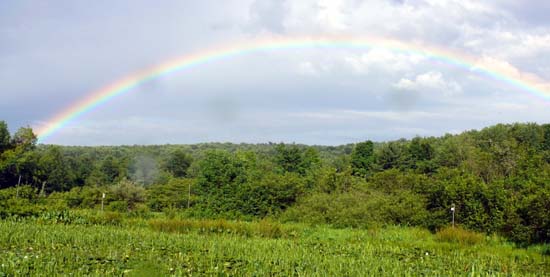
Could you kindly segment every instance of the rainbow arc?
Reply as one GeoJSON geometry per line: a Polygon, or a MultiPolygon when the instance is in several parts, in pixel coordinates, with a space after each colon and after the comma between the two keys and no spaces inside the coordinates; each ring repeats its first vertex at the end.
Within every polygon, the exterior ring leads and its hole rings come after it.
{"type": "Polygon", "coordinates": [[[281,37],[277,38],[258,39],[219,47],[171,59],[152,67],[133,73],[98,90],[90,92],[87,96],[58,113],[37,129],[39,141],[43,141],[57,131],[84,114],[93,110],[114,98],[130,92],[135,88],[146,82],[159,77],[195,67],[214,61],[261,51],[276,51],[292,49],[315,48],[371,49],[378,48],[384,49],[394,52],[418,55],[459,67],[477,74],[484,75],[510,86],[520,91],[534,95],[548,101],[550,97],[550,83],[532,74],[519,71],[507,64],[493,59],[481,58],[439,47],[422,44],[382,38],[325,37],[281,37]]]}

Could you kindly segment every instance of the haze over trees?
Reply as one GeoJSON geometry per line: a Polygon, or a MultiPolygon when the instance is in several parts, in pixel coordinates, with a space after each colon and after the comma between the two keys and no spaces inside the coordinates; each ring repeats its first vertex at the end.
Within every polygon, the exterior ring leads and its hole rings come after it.
{"type": "Polygon", "coordinates": [[[300,222],[344,227],[369,228],[391,225],[418,226],[434,230],[450,225],[450,205],[456,205],[456,223],[465,228],[490,234],[495,233],[520,244],[550,243],[550,124],[500,124],[483,129],[438,137],[418,137],[380,143],[368,141],[338,146],[313,146],[277,143],[255,144],[210,143],[189,145],[119,146],[92,147],[39,145],[30,128],[21,128],[11,135],[6,123],[0,120],[0,217],[37,215],[52,209],[99,209],[102,202],[106,210],[144,213],[176,210],[196,218],[258,219],[269,217],[285,222],[300,222]]]}

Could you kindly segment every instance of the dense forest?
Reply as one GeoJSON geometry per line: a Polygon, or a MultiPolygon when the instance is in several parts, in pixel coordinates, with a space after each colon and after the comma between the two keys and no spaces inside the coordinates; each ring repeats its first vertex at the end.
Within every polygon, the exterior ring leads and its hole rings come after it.
{"type": "Polygon", "coordinates": [[[465,228],[490,234],[495,233],[521,245],[550,242],[550,124],[501,124],[482,129],[438,137],[418,137],[380,143],[367,141],[339,146],[314,146],[278,143],[254,144],[210,143],[190,145],[120,146],[79,147],[37,144],[37,139],[31,128],[21,128],[11,135],[6,123],[0,120],[0,217],[35,216],[48,210],[79,209],[101,209],[143,215],[159,212],[178,213],[197,218],[224,218],[250,220],[268,217],[285,222],[302,222],[312,224],[326,224],[336,227],[369,228],[390,225],[419,226],[435,230],[451,224],[450,206],[456,206],[455,223],[465,228]]]}

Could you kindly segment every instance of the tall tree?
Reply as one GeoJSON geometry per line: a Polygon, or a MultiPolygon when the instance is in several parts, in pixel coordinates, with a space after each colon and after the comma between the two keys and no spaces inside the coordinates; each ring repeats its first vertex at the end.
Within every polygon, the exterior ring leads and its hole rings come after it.
{"type": "Polygon", "coordinates": [[[368,140],[368,141],[357,143],[351,155],[352,173],[357,176],[367,176],[370,171],[372,170],[372,166],[374,162],[374,145],[372,141],[368,140]]]}
{"type": "Polygon", "coordinates": [[[42,183],[44,186],[46,192],[57,191],[64,191],[70,189],[72,182],[71,173],[68,168],[59,146],[54,146],[48,148],[44,154],[40,157],[39,164],[39,169],[41,173],[42,177],[42,183]]]}
{"type": "Polygon", "coordinates": [[[37,137],[34,133],[32,129],[33,128],[27,127],[20,127],[17,132],[13,135],[12,142],[15,146],[15,147],[19,147],[26,151],[28,150],[32,150],[35,148],[37,141],[37,137]]]}
{"type": "Polygon", "coordinates": [[[175,177],[179,177],[179,178],[187,176],[187,171],[190,166],[192,162],[192,157],[187,154],[183,151],[179,149],[170,154],[170,155],[164,164],[164,169],[170,173],[175,177]]]}
{"type": "Polygon", "coordinates": [[[5,150],[9,148],[10,146],[10,134],[9,132],[7,123],[4,121],[0,121],[0,154],[5,150]]]}
{"type": "Polygon", "coordinates": [[[379,169],[385,170],[393,168],[399,168],[403,158],[403,146],[398,142],[389,142],[381,146],[377,152],[376,157],[376,162],[379,169]]]}
{"type": "Polygon", "coordinates": [[[217,213],[235,211],[239,209],[239,203],[237,198],[239,189],[247,180],[247,176],[244,162],[233,154],[226,151],[216,150],[211,150],[206,153],[204,158],[199,163],[199,171],[197,181],[197,192],[201,199],[200,203],[204,212],[217,213]]]}
{"type": "Polygon", "coordinates": [[[277,145],[275,149],[276,153],[275,156],[276,164],[285,172],[299,172],[302,161],[302,152],[300,148],[296,145],[286,145],[282,143],[277,145]]]}
{"type": "Polygon", "coordinates": [[[543,146],[542,146],[544,150],[550,150],[550,124],[544,124],[543,126],[542,124],[543,134],[544,132],[543,146]]]}

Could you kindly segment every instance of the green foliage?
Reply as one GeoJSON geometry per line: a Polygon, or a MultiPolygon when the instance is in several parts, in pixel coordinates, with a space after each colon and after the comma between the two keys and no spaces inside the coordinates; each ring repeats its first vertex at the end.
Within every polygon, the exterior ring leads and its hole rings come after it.
{"type": "Polygon", "coordinates": [[[402,141],[392,142],[386,143],[381,145],[375,153],[375,157],[377,168],[382,170],[386,170],[394,168],[399,168],[403,164],[404,154],[406,150],[405,147],[406,146],[402,141]]]}
{"type": "Polygon", "coordinates": [[[170,156],[166,160],[164,164],[164,169],[170,173],[175,177],[181,178],[187,176],[187,171],[190,166],[192,162],[192,157],[187,154],[183,151],[179,149],[170,154],[170,156]]]}
{"type": "Polygon", "coordinates": [[[481,243],[484,241],[484,235],[482,234],[466,230],[459,227],[447,227],[437,231],[436,235],[436,239],[439,241],[446,242],[455,243],[463,245],[473,245],[481,243]]]}
{"type": "Polygon", "coordinates": [[[526,241],[527,243],[542,242],[550,243],[550,191],[547,189],[543,189],[539,188],[525,199],[523,204],[518,211],[518,212],[523,220],[523,225],[528,226],[525,231],[530,235],[530,240],[526,241]]]}
{"type": "Polygon", "coordinates": [[[86,208],[91,209],[96,208],[96,206],[100,205],[103,193],[107,192],[108,189],[95,186],[86,186],[82,187],[73,187],[70,191],[62,193],[54,193],[50,194],[48,198],[52,200],[58,199],[62,199],[66,201],[68,207],[73,208],[86,208]]]}
{"type": "Polygon", "coordinates": [[[157,219],[148,221],[150,227],[154,230],[163,232],[182,233],[197,232],[201,234],[228,234],[246,236],[246,237],[257,236],[267,238],[278,238],[288,235],[285,229],[278,223],[267,220],[263,220],[253,223],[234,221],[228,221],[224,219],[210,220],[206,219],[198,220],[185,219],[173,220],[159,220],[157,219]]]}
{"type": "Polygon", "coordinates": [[[412,191],[420,193],[426,193],[426,186],[429,181],[428,177],[424,175],[411,172],[405,172],[395,169],[390,169],[382,172],[378,172],[368,178],[367,181],[370,188],[387,193],[400,193],[403,191],[412,191]]]}
{"type": "Polygon", "coordinates": [[[239,204],[237,210],[244,215],[250,215],[262,218],[269,215],[277,214],[294,204],[297,198],[303,194],[305,185],[304,179],[298,175],[293,173],[286,173],[283,175],[279,175],[272,173],[268,173],[259,180],[246,183],[239,190],[237,200],[239,204]]]}
{"type": "Polygon", "coordinates": [[[374,145],[372,141],[364,141],[366,142],[357,143],[351,155],[351,165],[353,174],[359,176],[367,176],[372,169],[374,161],[374,145]]]}
{"type": "Polygon", "coordinates": [[[14,216],[23,217],[37,215],[41,213],[44,207],[39,207],[34,204],[36,199],[37,194],[35,189],[27,185],[17,187],[13,187],[6,189],[0,190],[0,218],[4,218],[14,216]]]}
{"type": "Polygon", "coordinates": [[[440,137],[404,139],[381,143],[364,142],[337,146],[308,146],[296,144],[248,144],[210,143],[190,145],[174,145],[77,147],[46,145],[36,145],[36,137],[30,128],[21,128],[10,137],[6,123],[0,120],[0,189],[8,189],[2,199],[2,216],[37,216],[41,213],[79,209],[100,209],[117,211],[131,217],[150,216],[150,211],[206,218],[235,218],[256,220],[267,217],[280,217],[285,220],[333,225],[339,227],[367,227],[391,224],[425,226],[433,231],[449,224],[451,219],[450,206],[456,205],[455,221],[465,228],[490,234],[499,234],[520,245],[550,242],[550,224],[548,220],[550,181],[550,124],[501,124],[474,131],[440,137]],[[12,195],[18,184],[20,189],[32,188],[32,196],[12,195]]]}
{"type": "Polygon", "coordinates": [[[298,172],[301,170],[300,166],[302,163],[302,157],[301,150],[298,146],[294,145],[290,145],[288,146],[282,143],[277,145],[275,158],[278,166],[281,167],[284,172],[298,172]]]}
{"type": "Polygon", "coordinates": [[[456,218],[457,222],[468,228],[489,233],[496,232],[503,223],[506,204],[506,191],[496,184],[490,187],[478,178],[470,174],[457,170],[446,170],[439,171],[435,178],[438,183],[433,185],[428,195],[429,203],[428,208],[431,213],[432,228],[436,228],[449,222],[450,216],[450,208],[453,203],[456,207],[456,218]]]}
{"type": "Polygon", "coordinates": [[[141,186],[134,183],[124,178],[115,185],[110,188],[110,193],[115,201],[111,202],[108,206],[114,211],[124,212],[125,210],[130,211],[134,209],[138,203],[143,203],[145,200],[145,189],[141,186]]]}
{"type": "Polygon", "coordinates": [[[351,168],[348,168],[339,172],[338,169],[327,167],[320,169],[318,176],[318,182],[316,187],[318,191],[325,193],[342,193],[351,191],[352,189],[365,186],[365,182],[364,178],[357,177],[353,175],[351,168]]]}
{"type": "Polygon", "coordinates": [[[11,141],[7,123],[4,121],[0,121],[0,154],[4,152],[3,151],[11,147],[10,143],[11,141]]]}
{"type": "Polygon", "coordinates": [[[34,133],[31,127],[23,127],[18,129],[14,135],[13,135],[11,143],[13,145],[17,148],[21,148],[27,151],[34,149],[36,145],[37,141],[37,137],[34,133]]]}
{"type": "Polygon", "coordinates": [[[199,203],[199,209],[204,213],[216,214],[220,213],[235,212],[238,210],[237,196],[239,187],[247,181],[247,177],[244,160],[229,153],[224,151],[209,151],[199,163],[200,170],[197,180],[197,193],[200,198],[199,203]]]}
{"type": "Polygon", "coordinates": [[[258,164],[254,155],[240,153],[236,155],[221,151],[213,151],[207,153],[199,163],[199,169],[196,190],[198,198],[197,205],[193,208],[203,216],[212,216],[223,214],[230,217],[251,216],[263,217],[272,214],[276,214],[290,206],[305,190],[305,180],[296,172],[286,172],[281,175],[274,172],[259,171],[263,165],[258,164]]]}
{"type": "Polygon", "coordinates": [[[150,208],[155,211],[161,211],[168,208],[174,208],[179,209],[186,208],[188,204],[194,206],[198,199],[195,194],[196,186],[194,179],[174,178],[169,180],[167,184],[161,184],[153,185],[147,189],[147,203],[150,208]]]}
{"type": "Polygon", "coordinates": [[[543,130],[543,138],[542,147],[541,147],[543,150],[550,151],[550,124],[545,124],[541,126],[543,130]]]}
{"type": "Polygon", "coordinates": [[[550,270],[549,256],[543,256],[540,248],[516,249],[505,243],[481,243],[472,245],[439,241],[436,236],[417,228],[389,228],[373,230],[337,230],[324,227],[315,228],[292,225],[278,225],[283,234],[272,239],[271,232],[278,234],[277,227],[268,227],[265,237],[253,232],[260,229],[260,223],[249,223],[229,221],[216,221],[211,224],[198,222],[187,222],[189,231],[159,232],[146,224],[129,222],[127,218],[123,218],[120,227],[109,224],[84,225],[78,224],[42,224],[37,220],[19,222],[15,221],[0,221],[0,266],[0,275],[17,276],[56,275],[140,275],[211,276],[295,276],[460,276],[464,275],[545,276],[550,270]],[[253,231],[251,235],[234,234],[231,225],[250,226],[253,231]]]}
{"type": "Polygon", "coordinates": [[[420,195],[409,192],[404,192],[400,194],[389,196],[373,191],[351,191],[346,193],[334,194],[318,193],[310,195],[298,202],[298,204],[287,210],[281,217],[282,221],[301,222],[305,222],[313,224],[328,224],[340,228],[347,227],[370,228],[376,227],[382,225],[391,225],[395,224],[411,226],[416,225],[422,225],[426,219],[427,215],[425,208],[425,200],[420,195]]]}
{"type": "Polygon", "coordinates": [[[71,173],[67,168],[65,159],[62,154],[60,147],[50,147],[46,152],[42,154],[38,162],[38,166],[40,169],[40,178],[42,181],[46,192],[59,191],[63,191],[68,190],[72,182],[71,173]]]}
{"type": "Polygon", "coordinates": [[[35,179],[33,175],[36,168],[37,158],[34,151],[36,142],[36,136],[32,133],[32,129],[28,128],[21,128],[16,132],[8,143],[5,141],[9,139],[9,134],[5,122],[0,124],[1,141],[0,150],[0,188],[3,188],[17,185],[21,181],[25,183],[32,183],[35,179]]]}
{"type": "Polygon", "coordinates": [[[275,151],[275,161],[282,171],[282,172],[297,173],[303,176],[320,166],[321,162],[318,151],[315,148],[309,147],[304,148],[294,144],[288,145],[281,143],[276,146],[275,151]]]}

